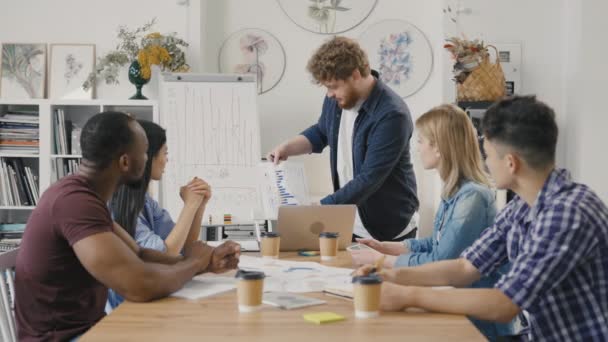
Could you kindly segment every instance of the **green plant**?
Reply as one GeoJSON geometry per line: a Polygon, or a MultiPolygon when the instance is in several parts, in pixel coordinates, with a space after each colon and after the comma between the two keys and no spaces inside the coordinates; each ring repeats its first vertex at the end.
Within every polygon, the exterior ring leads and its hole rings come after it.
{"type": "Polygon", "coordinates": [[[114,50],[99,58],[94,72],[91,73],[83,85],[84,90],[90,89],[99,79],[103,79],[106,84],[119,84],[118,77],[121,68],[137,59],[141,68],[142,77],[148,80],[151,76],[151,65],[159,65],[162,71],[187,72],[190,68],[186,61],[183,49],[189,45],[185,40],[176,37],[176,33],[172,33],[163,35],[158,32],[149,32],[156,23],[156,18],[133,31],[124,26],[120,26],[117,35],[119,42],[114,50]]]}

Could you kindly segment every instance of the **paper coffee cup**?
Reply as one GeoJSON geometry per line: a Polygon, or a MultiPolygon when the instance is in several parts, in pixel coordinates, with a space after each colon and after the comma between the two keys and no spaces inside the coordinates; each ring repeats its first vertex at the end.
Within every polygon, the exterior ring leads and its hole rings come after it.
{"type": "Polygon", "coordinates": [[[276,259],[279,257],[280,245],[280,237],[278,233],[274,232],[263,232],[261,235],[261,245],[260,243],[261,254],[263,258],[271,258],[276,259]]]}
{"type": "Polygon", "coordinates": [[[355,317],[364,319],[367,318],[371,318],[379,316],[379,312],[381,292],[382,279],[376,275],[369,275],[365,276],[354,277],[352,281],[354,286],[354,297],[355,317]]]}
{"type": "Polygon", "coordinates": [[[262,307],[263,287],[263,283],[265,276],[263,272],[239,270],[236,275],[238,279],[237,286],[237,292],[239,312],[253,312],[257,311],[262,307]]]}
{"type": "Polygon", "coordinates": [[[319,240],[321,259],[323,261],[329,261],[333,260],[337,256],[338,248],[338,239],[339,233],[333,232],[322,232],[319,236],[319,240]]]}

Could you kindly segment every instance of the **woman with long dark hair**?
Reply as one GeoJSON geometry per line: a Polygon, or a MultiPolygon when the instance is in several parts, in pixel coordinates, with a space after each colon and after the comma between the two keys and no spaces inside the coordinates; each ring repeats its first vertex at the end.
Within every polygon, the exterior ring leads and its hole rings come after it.
{"type": "MultiPolygon", "coordinates": [[[[180,213],[177,222],[174,222],[168,212],[159,205],[148,193],[149,184],[151,180],[161,180],[168,158],[168,149],[166,143],[166,134],[164,129],[155,123],[139,119],[139,123],[143,128],[148,139],[148,158],[143,177],[140,183],[135,185],[121,185],[114,194],[110,204],[110,208],[115,222],[122,226],[135,240],[140,246],[157,250],[172,255],[178,255],[186,244],[199,239],[202,217],[207,203],[211,197],[211,188],[207,183],[196,177],[180,189],[180,196],[184,202],[184,206],[180,213]]],[[[109,302],[112,307],[116,307],[123,299],[110,289],[109,302]]]]}

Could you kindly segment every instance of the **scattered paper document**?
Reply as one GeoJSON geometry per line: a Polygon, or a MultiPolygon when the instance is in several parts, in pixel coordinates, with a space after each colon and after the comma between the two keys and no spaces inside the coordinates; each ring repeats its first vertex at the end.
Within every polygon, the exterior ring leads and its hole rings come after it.
{"type": "MultiPolygon", "coordinates": [[[[354,297],[354,287],[351,281],[349,281],[345,280],[332,281],[327,283],[323,290],[325,293],[351,299],[354,297]]],[[[455,288],[451,286],[435,286],[431,289],[438,290],[442,290],[455,288]]]]}
{"type": "Polygon", "coordinates": [[[308,195],[308,187],[303,164],[298,162],[289,161],[276,165],[270,162],[262,163],[258,166],[262,174],[262,178],[260,184],[260,190],[264,217],[268,219],[277,219],[279,207],[287,205],[308,205],[310,202],[308,195]]]}
{"type": "Polygon", "coordinates": [[[266,304],[276,306],[288,310],[317,305],[326,304],[326,301],[314,298],[306,297],[306,296],[288,293],[272,292],[266,292],[263,297],[263,303],[266,304]]]}
{"type": "Polygon", "coordinates": [[[194,300],[195,299],[205,298],[230,291],[236,288],[236,279],[232,277],[228,277],[207,275],[200,275],[193,278],[192,280],[185,284],[183,288],[173,293],[171,296],[194,300]]]}
{"type": "Polygon", "coordinates": [[[265,259],[257,257],[245,256],[241,255],[239,264],[239,268],[249,270],[261,271],[265,273],[266,277],[264,281],[264,292],[286,292],[295,293],[322,292],[327,284],[333,283],[350,282],[352,269],[325,266],[315,262],[309,262],[289,261],[277,259],[265,259]]]}

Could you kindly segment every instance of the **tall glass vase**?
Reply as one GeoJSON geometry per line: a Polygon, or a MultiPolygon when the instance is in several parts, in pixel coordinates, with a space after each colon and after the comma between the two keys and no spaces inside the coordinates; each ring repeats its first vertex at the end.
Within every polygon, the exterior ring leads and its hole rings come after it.
{"type": "Polygon", "coordinates": [[[142,91],[142,87],[149,82],[149,79],[144,79],[141,73],[141,68],[139,62],[136,60],[130,64],[128,72],[128,77],[130,82],[135,85],[136,89],[136,94],[129,98],[132,99],[147,100],[147,97],[143,96],[142,91]]]}

